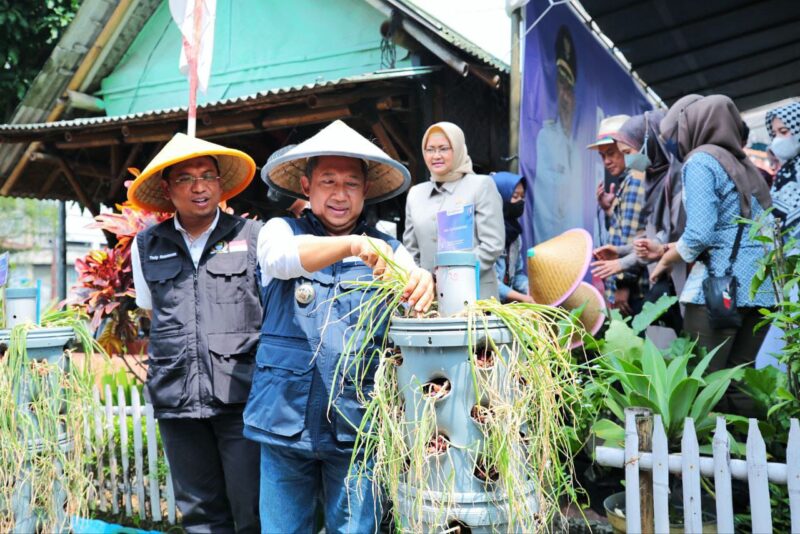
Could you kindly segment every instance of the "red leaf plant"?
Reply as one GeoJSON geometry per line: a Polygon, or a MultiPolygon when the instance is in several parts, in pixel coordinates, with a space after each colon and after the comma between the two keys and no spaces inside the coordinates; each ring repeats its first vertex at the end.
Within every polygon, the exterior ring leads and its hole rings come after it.
{"type": "Polygon", "coordinates": [[[131,248],[135,235],[140,231],[172,216],[167,213],[156,213],[138,209],[126,202],[116,206],[118,212],[98,215],[89,227],[102,229],[114,234],[118,241],[114,247],[91,251],[83,258],[76,261],[78,280],[67,303],[79,307],[91,317],[91,328],[96,331],[107,318],[98,340],[101,346],[110,354],[122,354],[127,352],[127,345],[138,338],[140,320],[147,318],[147,314],[136,306],[131,263],[131,248]]]}

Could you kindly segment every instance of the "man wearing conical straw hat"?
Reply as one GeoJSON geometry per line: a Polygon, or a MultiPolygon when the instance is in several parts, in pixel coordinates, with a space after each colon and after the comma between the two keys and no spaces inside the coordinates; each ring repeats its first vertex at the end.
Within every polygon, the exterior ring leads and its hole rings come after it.
{"type": "Polygon", "coordinates": [[[385,270],[390,259],[409,270],[409,281],[402,296],[413,310],[425,312],[434,298],[431,274],[415,266],[411,256],[398,241],[368,225],[363,216],[363,206],[400,195],[411,184],[408,170],[341,121],[336,121],[303,143],[270,157],[261,174],[269,186],[285,194],[311,201],[300,219],[280,218],[270,220],[264,227],[258,253],[265,293],[265,314],[252,389],[244,415],[246,436],[261,443],[261,519],[264,532],[313,532],[316,501],[322,500],[326,532],[375,532],[381,511],[371,481],[349,475],[355,440],[379,360],[372,352],[386,327],[378,312],[368,318],[371,337],[355,327],[364,308],[358,307],[375,293],[358,286],[385,270]],[[352,352],[366,346],[370,360],[354,362],[352,352]],[[356,334],[354,345],[347,342],[356,334]]]}
{"type": "Polygon", "coordinates": [[[128,191],[129,201],[144,209],[175,213],[175,217],[139,233],[131,250],[134,282],[139,307],[152,310],[149,362],[145,393],[155,412],[174,483],[177,503],[186,532],[259,532],[258,505],[258,446],[243,437],[242,413],[250,388],[262,315],[259,286],[256,274],[258,234],[263,224],[222,212],[217,205],[244,190],[255,175],[255,162],[244,153],[179,133],[161,150],[136,179],[128,191]]]}

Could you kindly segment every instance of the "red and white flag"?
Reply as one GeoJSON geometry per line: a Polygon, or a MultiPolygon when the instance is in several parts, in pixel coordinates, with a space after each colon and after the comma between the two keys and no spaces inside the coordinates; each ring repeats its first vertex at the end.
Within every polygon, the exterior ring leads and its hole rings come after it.
{"type": "Polygon", "coordinates": [[[183,36],[183,44],[179,64],[179,68],[182,73],[188,74],[190,83],[189,108],[189,135],[194,136],[194,132],[196,116],[196,92],[198,88],[206,93],[210,77],[214,42],[214,27],[216,8],[216,0],[169,0],[170,11],[183,36]]]}

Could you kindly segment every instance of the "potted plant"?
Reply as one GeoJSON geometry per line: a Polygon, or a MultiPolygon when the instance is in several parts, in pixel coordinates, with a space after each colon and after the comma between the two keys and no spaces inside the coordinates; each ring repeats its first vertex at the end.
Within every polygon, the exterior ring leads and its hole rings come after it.
{"type": "Polygon", "coordinates": [[[84,425],[92,420],[96,408],[92,393],[93,380],[87,359],[82,367],[70,366],[69,352],[64,348],[76,339],[86,353],[91,353],[98,348],[86,326],[86,318],[76,310],[50,311],[43,316],[40,326],[29,323],[18,324],[9,330],[0,330],[0,341],[7,348],[0,358],[0,490],[0,530],[7,532],[59,532],[68,530],[71,515],[86,515],[94,491],[89,468],[93,459],[94,445],[85,439],[84,425]]]}
{"type": "Polygon", "coordinates": [[[366,409],[354,450],[353,466],[366,483],[374,479],[394,504],[394,521],[402,530],[421,531],[456,529],[534,531],[549,527],[565,497],[575,501],[578,493],[572,476],[570,420],[581,396],[581,384],[569,346],[580,329],[565,310],[536,304],[501,305],[493,299],[475,301],[454,317],[407,317],[399,303],[408,273],[386,258],[389,273],[381,278],[358,284],[367,294],[358,311],[359,319],[344,348],[336,376],[353,376],[372,366],[377,367],[374,384],[353,379],[366,409]],[[379,351],[368,350],[374,337],[384,340],[379,351]]]}

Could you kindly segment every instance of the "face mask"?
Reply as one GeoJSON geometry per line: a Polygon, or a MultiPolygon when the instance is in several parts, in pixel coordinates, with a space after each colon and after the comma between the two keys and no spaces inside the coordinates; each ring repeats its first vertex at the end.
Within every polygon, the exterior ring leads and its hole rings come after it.
{"type": "Polygon", "coordinates": [[[793,135],[788,137],[775,137],[771,143],[769,148],[781,161],[788,161],[800,153],[800,140],[798,140],[799,136],[793,135]]]}
{"type": "Polygon", "coordinates": [[[524,212],[525,202],[523,200],[513,203],[506,203],[506,214],[507,218],[512,219],[516,219],[522,216],[524,212]]]}
{"type": "Polygon", "coordinates": [[[640,153],[625,154],[624,157],[625,165],[627,169],[636,171],[645,172],[647,168],[652,164],[649,158],[646,154],[639,152],[640,153]]]}

